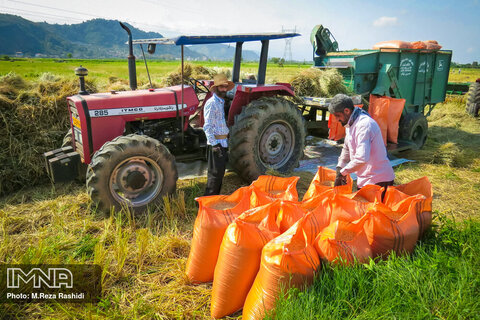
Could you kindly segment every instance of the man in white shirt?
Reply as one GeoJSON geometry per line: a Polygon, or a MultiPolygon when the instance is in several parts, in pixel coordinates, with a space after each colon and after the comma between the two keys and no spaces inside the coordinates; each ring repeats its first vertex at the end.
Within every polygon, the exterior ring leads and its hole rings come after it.
{"type": "Polygon", "coordinates": [[[227,91],[232,90],[234,86],[233,82],[228,80],[224,74],[219,74],[214,77],[214,83],[209,90],[214,94],[206,101],[204,108],[204,124],[203,129],[206,135],[207,141],[207,147],[208,171],[206,188],[204,196],[220,194],[223,179],[228,158],[228,136],[229,130],[225,120],[224,101],[227,91]]]}
{"type": "Polygon", "coordinates": [[[335,186],[346,184],[346,175],[352,173],[356,173],[357,177],[357,186],[359,189],[368,184],[374,184],[384,187],[393,185],[395,175],[388,159],[386,150],[380,129],[377,123],[372,119],[368,113],[360,108],[355,108],[352,100],[349,96],[342,94],[337,94],[332,100],[328,108],[330,113],[336,117],[346,129],[346,135],[343,148],[337,164],[337,177],[335,181],[335,186]]]}

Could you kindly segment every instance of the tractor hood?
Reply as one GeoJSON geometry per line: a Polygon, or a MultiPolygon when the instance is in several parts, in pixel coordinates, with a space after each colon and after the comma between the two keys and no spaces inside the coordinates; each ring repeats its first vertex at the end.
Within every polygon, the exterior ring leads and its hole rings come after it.
{"type": "MultiPolygon", "coordinates": [[[[176,111],[177,106],[182,111],[182,93],[181,86],[172,86],[174,87],[144,90],[126,91],[113,91],[109,93],[98,93],[87,95],[75,96],[68,98],[74,101],[81,100],[85,101],[92,117],[103,116],[125,115],[130,114],[139,113],[138,108],[144,108],[139,112],[148,113],[152,113],[165,111],[176,111]],[[107,109],[118,109],[117,112],[111,113],[109,112],[104,115],[93,111],[98,110],[104,110],[107,109]],[[137,110],[128,110],[126,109],[137,108],[137,110]]],[[[184,86],[183,103],[184,101],[183,109],[191,107],[196,107],[199,103],[196,95],[192,87],[188,86],[184,86]]]]}

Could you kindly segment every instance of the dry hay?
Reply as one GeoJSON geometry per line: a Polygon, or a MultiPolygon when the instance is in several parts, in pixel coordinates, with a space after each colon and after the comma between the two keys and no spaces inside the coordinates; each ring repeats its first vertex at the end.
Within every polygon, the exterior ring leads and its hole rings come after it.
{"type": "MultiPolygon", "coordinates": [[[[66,97],[76,94],[79,89],[78,81],[74,79],[64,79],[48,74],[40,76],[37,82],[27,82],[20,77],[13,74],[9,74],[0,78],[0,85],[3,89],[0,95],[0,160],[2,167],[0,174],[0,196],[13,192],[25,186],[31,186],[41,182],[47,181],[42,153],[47,151],[58,148],[61,144],[63,138],[69,127],[69,120],[66,97]]],[[[87,81],[87,90],[91,92],[96,91],[95,85],[87,81]]]]}
{"type": "Polygon", "coordinates": [[[432,155],[432,163],[440,164],[444,164],[450,167],[461,167],[465,165],[464,155],[460,147],[456,143],[452,142],[447,142],[440,145],[437,150],[434,151],[432,155]]]}
{"type": "Polygon", "coordinates": [[[303,71],[298,75],[294,76],[290,81],[295,90],[296,95],[301,96],[328,97],[332,97],[339,93],[347,93],[347,89],[343,83],[343,78],[339,72],[335,69],[328,69],[324,71],[319,69],[312,68],[303,71]]]}
{"type": "MultiPolygon", "coordinates": [[[[226,74],[227,78],[231,77],[231,73],[229,69],[225,68],[217,68],[219,67],[209,68],[198,65],[194,65],[189,63],[185,63],[184,66],[183,83],[188,85],[188,79],[192,78],[200,80],[205,80],[212,79],[217,74],[221,73],[226,74]]],[[[163,86],[172,86],[181,84],[181,66],[179,66],[176,71],[169,73],[163,80],[163,86]]]]}

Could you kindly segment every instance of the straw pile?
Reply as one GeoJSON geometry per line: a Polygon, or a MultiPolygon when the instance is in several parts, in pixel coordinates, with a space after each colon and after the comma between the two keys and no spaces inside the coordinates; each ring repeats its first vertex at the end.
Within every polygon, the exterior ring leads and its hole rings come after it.
{"type": "MultiPolygon", "coordinates": [[[[209,68],[198,65],[194,65],[189,63],[184,63],[184,75],[183,80],[184,84],[188,84],[188,79],[191,78],[202,80],[212,79],[216,74],[221,73],[225,74],[228,79],[231,75],[230,69],[224,68],[209,68]]],[[[168,74],[164,79],[163,84],[166,86],[172,86],[181,84],[181,65],[177,70],[168,74]]]]}
{"type": "Polygon", "coordinates": [[[343,83],[343,78],[339,72],[335,69],[328,69],[324,71],[323,70],[311,68],[303,71],[298,75],[294,76],[290,81],[295,90],[296,95],[301,96],[327,97],[332,97],[339,93],[347,93],[347,89],[343,83]]]}
{"type": "MultiPolygon", "coordinates": [[[[25,186],[31,186],[41,182],[47,181],[42,154],[47,151],[58,148],[61,144],[63,138],[69,127],[69,120],[66,97],[78,93],[78,81],[74,79],[62,79],[51,74],[41,75],[36,83],[28,83],[14,73],[0,77],[0,162],[2,166],[0,173],[0,196],[17,190],[25,186]]],[[[97,90],[91,83],[87,81],[87,89],[91,92],[97,90]]]]}

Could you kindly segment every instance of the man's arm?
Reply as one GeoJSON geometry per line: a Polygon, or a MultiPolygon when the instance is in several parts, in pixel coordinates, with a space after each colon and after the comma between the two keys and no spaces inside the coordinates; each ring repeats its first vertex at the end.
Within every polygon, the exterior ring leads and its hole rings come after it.
{"type": "Polygon", "coordinates": [[[355,154],[350,155],[350,161],[346,165],[341,171],[341,175],[346,175],[354,172],[358,170],[360,166],[364,164],[369,161],[371,144],[370,139],[370,132],[369,128],[365,127],[358,131],[356,137],[353,137],[357,146],[355,154]]]}
{"type": "Polygon", "coordinates": [[[346,165],[350,160],[350,154],[348,146],[345,142],[338,160],[337,167],[344,168],[346,165]]]}
{"type": "Polygon", "coordinates": [[[207,144],[214,146],[218,144],[219,143],[215,138],[214,133],[214,129],[215,111],[215,107],[214,103],[210,100],[208,100],[204,108],[204,124],[203,129],[205,133],[207,140],[207,144]]]}

